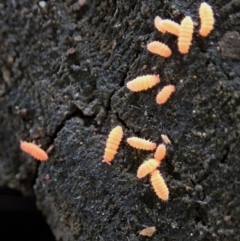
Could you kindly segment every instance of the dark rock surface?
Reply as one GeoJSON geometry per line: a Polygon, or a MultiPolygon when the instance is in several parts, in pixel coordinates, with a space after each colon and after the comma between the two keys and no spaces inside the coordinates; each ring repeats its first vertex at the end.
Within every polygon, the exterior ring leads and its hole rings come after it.
{"type": "Polygon", "coordinates": [[[0,4],[0,145],[0,186],[7,186],[19,190],[25,195],[36,195],[37,205],[45,216],[57,240],[107,240],[121,241],[150,240],[240,240],[240,234],[240,147],[240,74],[239,61],[222,57],[218,43],[227,31],[240,32],[240,1],[216,0],[207,2],[213,6],[216,19],[215,29],[208,38],[202,38],[195,32],[190,54],[182,56],[177,49],[177,42],[175,36],[159,34],[153,26],[153,20],[156,15],[179,22],[184,16],[189,15],[198,23],[198,8],[201,1],[101,1],[89,0],[78,5],[77,1],[46,1],[46,7],[36,1],[6,1],[0,4]],[[168,156],[160,168],[170,190],[170,201],[165,203],[158,199],[151,188],[148,178],[141,180],[136,179],[136,170],[144,159],[153,154],[131,149],[126,143],[125,138],[134,135],[160,143],[162,133],[168,135],[172,143],[168,148],[168,156]],[[124,140],[121,144],[119,151],[111,166],[101,163],[106,139],[111,128],[120,124],[124,129],[124,140]],[[156,87],[143,93],[132,93],[123,86],[128,81],[142,74],[159,74],[162,82],[156,87]],[[20,151],[19,139],[34,141],[45,149],[54,145],[48,162],[40,164],[20,151]],[[169,60],[147,53],[145,45],[152,40],[159,40],[169,45],[173,52],[169,60]],[[160,106],[155,103],[155,97],[159,89],[170,83],[176,85],[176,91],[165,105],[160,106]],[[156,226],[157,231],[152,238],[140,237],[138,232],[146,226],[156,226]]]}

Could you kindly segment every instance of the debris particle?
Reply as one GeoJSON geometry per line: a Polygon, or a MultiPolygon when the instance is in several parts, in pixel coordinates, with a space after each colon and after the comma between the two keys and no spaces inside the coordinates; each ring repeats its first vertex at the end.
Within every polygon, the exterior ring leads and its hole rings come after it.
{"type": "Polygon", "coordinates": [[[174,220],[171,224],[172,229],[178,228],[177,227],[177,222],[175,221],[174,220]]]}
{"type": "Polygon", "coordinates": [[[6,66],[2,66],[1,70],[2,72],[2,76],[5,83],[7,83],[8,86],[11,86],[10,77],[11,76],[10,72],[7,68],[6,66]]]}
{"type": "Polygon", "coordinates": [[[154,226],[150,227],[148,227],[143,229],[143,230],[140,231],[140,235],[145,236],[151,237],[156,231],[156,227],[154,226]]]}
{"type": "Polygon", "coordinates": [[[87,5],[87,0],[78,0],[79,6],[82,7],[86,5],[87,5]]]}
{"type": "Polygon", "coordinates": [[[113,40],[112,46],[112,50],[115,50],[117,45],[117,44],[116,40],[113,40]]]}
{"type": "Polygon", "coordinates": [[[224,220],[227,226],[231,226],[232,224],[231,217],[232,216],[228,215],[224,217],[224,220]]]}
{"type": "Polygon", "coordinates": [[[82,39],[83,38],[79,35],[78,35],[74,37],[74,41],[76,42],[80,42],[82,39]]]}
{"type": "Polygon", "coordinates": [[[48,174],[46,174],[44,178],[46,180],[50,180],[50,175],[48,174]]]}
{"type": "Polygon", "coordinates": [[[5,84],[1,84],[0,87],[0,96],[3,96],[6,92],[6,85],[5,84]]]}
{"type": "Polygon", "coordinates": [[[195,187],[195,190],[199,192],[201,192],[203,189],[204,188],[200,185],[198,183],[195,187]]]}
{"type": "Polygon", "coordinates": [[[168,145],[171,145],[171,142],[167,135],[163,134],[162,133],[161,137],[164,143],[168,145]]]}
{"type": "Polygon", "coordinates": [[[72,55],[75,53],[76,53],[76,49],[74,48],[70,48],[69,50],[68,48],[67,55],[67,56],[72,55]]]}
{"type": "Polygon", "coordinates": [[[21,117],[25,117],[27,114],[27,108],[23,108],[16,111],[17,116],[18,115],[21,117]]]}
{"type": "Polygon", "coordinates": [[[240,36],[238,32],[234,31],[227,31],[222,38],[218,43],[220,47],[222,57],[228,59],[233,59],[240,60],[240,36]]]}
{"type": "Polygon", "coordinates": [[[193,189],[193,188],[187,185],[184,185],[186,191],[192,191],[193,189]]]}
{"type": "Polygon", "coordinates": [[[39,1],[39,5],[41,8],[45,8],[46,6],[46,2],[44,1],[39,1]]]}
{"type": "Polygon", "coordinates": [[[48,149],[46,151],[47,154],[50,154],[54,148],[54,147],[53,143],[52,145],[50,145],[48,149]]]}

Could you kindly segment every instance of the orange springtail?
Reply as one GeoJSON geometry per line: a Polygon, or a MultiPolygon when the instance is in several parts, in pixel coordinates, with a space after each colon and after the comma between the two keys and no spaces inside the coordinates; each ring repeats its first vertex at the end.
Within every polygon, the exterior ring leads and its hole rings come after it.
{"type": "Polygon", "coordinates": [[[166,201],[169,199],[169,191],[167,186],[162,176],[159,171],[160,170],[155,170],[151,173],[151,177],[150,180],[154,190],[158,197],[163,200],[166,201]]]}
{"type": "Polygon", "coordinates": [[[136,137],[130,137],[132,138],[127,138],[127,141],[129,145],[135,148],[145,150],[155,150],[156,148],[156,143],[154,143],[150,141],[140,138],[136,137]]]}
{"type": "Polygon", "coordinates": [[[107,140],[106,145],[105,151],[103,159],[103,162],[105,162],[110,165],[111,165],[110,163],[114,157],[117,152],[117,150],[119,146],[123,136],[123,131],[121,126],[116,126],[118,127],[113,128],[110,133],[107,140]]]}
{"type": "Polygon", "coordinates": [[[142,75],[144,76],[140,76],[127,83],[127,88],[134,92],[143,91],[141,90],[146,90],[153,87],[154,86],[158,83],[160,82],[160,80],[159,75],[142,75]]]}
{"type": "Polygon", "coordinates": [[[182,54],[186,54],[190,51],[189,50],[191,43],[193,34],[193,30],[194,26],[191,17],[188,16],[184,18],[181,23],[179,29],[178,46],[179,50],[182,54]]]}
{"type": "Polygon", "coordinates": [[[213,11],[210,5],[209,6],[206,2],[202,2],[199,8],[199,15],[201,22],[201,27],[198,33],[204,37],[208,36],[211,31],[213,30],[214,26],[214,18],[213,11]]]}
{"type": "Polygon", "coordinates": [[[20,141],[20,146],[21,150],[27,153],[36,159],[40,161],[47,161],[48,157],[47,153],[42,149],[38,146],[36,144],[24,141],[20,141]]]}
{"type": "Polygon", "coordinates": [[[150,159],[146,161],[140,165],[137,172],[137,176],[138,178],[142,178],[149,174],[153,171],[159,166],[160,162],[154,159],[150,159]]]}
{"type": "Polygon", "coordinates": [[[175,90],[175,86],[173,85],[168,85],[164,87],[163,88],[157,95],[156,98],[156,102],[159,104],[163,104],[168,100],[171,95],[175,90]]]}
{"type": "Polygon", "coordinates": [[[164,26],[161,25],[161,23],[163,20],[158,16],[156,16],[154,20],[154,24],[155,26],[158,30],[159,31],[163,33],[164,35],[166,33],[166,29],[162,27],[164,26]]]}
{"type": "Polygon", "coordinates": [[[167,19],[163,20],[160,23],[160,25],[161,29],[165,29],[165,31],[170,33],[176,36],[180,35],[179,34],[179,24],[171,20],[167,19]]]}
{"type": "Polygon", "coordinates": [[[171,49],[166,45],[158,41],[154,41],[150,43],[147,46],[148,51],[152,52],[151,53],[159,55],[163,57],[169,57],[172,53],[171,49]]]}
{"type": "Polygon", "coordinates": [[[166,155],[166,146],[164,144],[160,144],[160,146],[159,144],[155,152],[154,157],[157,161],[161,162],[164,158],[166,155]]]}

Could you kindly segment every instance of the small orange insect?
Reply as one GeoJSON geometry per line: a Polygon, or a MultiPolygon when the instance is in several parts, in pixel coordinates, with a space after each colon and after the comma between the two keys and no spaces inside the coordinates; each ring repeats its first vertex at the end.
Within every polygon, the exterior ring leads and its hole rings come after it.
{"type": "Polygon", "coordinates": [[[20,146],[21,150],[27,153],[36,159],[40,161],[47,161],[48,157],[47,153],[42,149],[38,146],[36,144],[24,141],[20,141],[20,146]]]}
{"type": "Polygon", "coordinates": [[[201,22],[201,27],[198,33],[204,37],[208,36],[211,31],[213,30],[214,26],[214,18],[213,11],[210,5],[209,6],[206,2],[202,2],[199,8],[199,14],[201,22]]]}
{"type": "Polygon", "coordinates": [[[151,179],[150,177],[151,183],[155,192],[159,198],[165,201],[167,201],[169,198],[169,191],[167,186],[162,176],[159,171],[160,170],[154,170],[151,174],[151,179]]]}
{"type": "Polygon", "coordinates": [[[123,136],[123,131],[121,126],[116,126],[118,127],[113,128],[110,133],[107,140],[106,145],[105,151],[103,159],[103,162],[105,162],[110,165],[111,165],[110,163],[114,157],[117,152],[117,150],[119,146],[123,136]]]}
{"type": "Polygon", "coordinates": [[[127,88],[131,90],[132,91],[136,92],[144,90],[146,90],[153,87],[155,85],[160,82],[160,80],[159,75],[145,75],[136,78],[131,81],[130,80],[127,84],[127,88]]]}
{"type": "Polygon", "coordinates": [[[159,144],[155,152],[154,157],[157,161],[161,162],[164,158],[166,154],[166,146],[164,144],[160,144],[160,146],[159,144]]]}
{"type": "Polygon", "coordinates": [[[140,138],[136,137],[130,137],[132,138],[128,138],[127,141],[129,145],[135,148],[145,150],[152,150],[156,149],[156,143],[154,143],[150,141],[140,138]]]}
{"type": "Polygon", "coordinates": [[[171,49],[166,45],[158,41],[154,41],[150,43],[147,46],[148,51],[150,51],[152,53],[159,55],[163,57],[169,57],[172,53],[171,49]]]}
{"type": "Polygon", "coordinates": [[[154,20],[154,24],[155,26],[158,30],[159,31],[163,33],[164,35],[166,33],[166,29],[162,27],[164,26],[161,25],[161,23],[163,20],[158,16],[156,16],[154,20]]]}
{"type": "Polygon", "coordinates": [[[171,20],[167,19],[163,20],[159,23],[161,29],[165,29],[165,31],[170,33],[176,36],[180,35],[179,34],[179,24],[171,20]]]}
{"type": "Polygon", "coordinates": [[[191,17],[188,16],[184,18],[181,23],[179,29],[178,45],[179,51],[183,54],[185,54],[189,52],[189,50],[191,43],[192,39],[193,31],[194,26],[191,17]]]}
{"type": "Polygon", "coordinates": [[[156,98],[156,102],[159,104],[163,104],[167,101],[170,96],[175,90],[175,86],[173,85],[168,85],[164,87],[163,88],[157,95],[156,98]]]}
{"type": "Polygon", "coordinates": [[[160,162],[154,159],[150,159],[146,161],[140,165],[137,172],[137,176],[138,178],[142,178],[144,177],[153,171],[159,166],[160,162]]]}

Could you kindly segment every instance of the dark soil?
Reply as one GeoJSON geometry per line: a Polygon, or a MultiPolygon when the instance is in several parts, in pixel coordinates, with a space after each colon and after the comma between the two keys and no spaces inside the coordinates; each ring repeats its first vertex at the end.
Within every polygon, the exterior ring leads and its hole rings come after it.
{"type": "MultiPolygon", "coordinates": [[[[182,55],[178,52],[176,37],[159,33],[154,27],[153,20],[156,15],[179,22],[189,14],[198,25],[198,8],[201,1],[141,1],[85,0],[79,5],[76,0],[46,1],[45,8],[37,1],[22,0],[18,1],[6,1],[0,4],[0,137],[0,186],[20,190],[24,196],[36,196],[38,207],[45,216],[57,240],[68,241],[97,240],[101,241],[174,240],[180,241],[193,240],[240,240],[240,107],[240,62],[233,53],[230,39],[225,37],[227,32],[234,32],[230,36],[239,36],[240,30],[240,0],[217,0],[207,1],[213,6],[216,22],[214,31],[206,38],[200,37],[196,30],[189,55],[182,55]],[[134,135],[161,143],[160,134],[167,134],[173,144],[168,145],[168,155],[160,169],[170,190],[170,201],[164,202],[157,198],[147,178],[138,181],[136,174],[138,166],[153,153],[134,150],[127,145],[125,138],[134,135]],[[111,166],[101,162],[109,130],[120,124],[124,130],[124,140],[111,166]],[[141,93],[132,93],[124,86],[127,81],[144,74],[160,74],[161,83],[152,89],[141,93]],[[19,150],[20,139],[40,144],[45,150],[54,145],[48,161],[40,164],[19,150]],[[164,41],[172,50],[172,55],[168,60],[151,54],[146,50],[146,44],[154,40],[164,41]],[[161,106],[156,104],[155,96],[162,87],[170,83],[176,85],[176,90],[167,103],[161,106]],[[158,231],[150,238],[139,236],[139,231],[147,226],[155,226],[158,231]],[[224,53],[231,52],[222,56],[221,45],[224,53]]],[[[239,44],[234,40],[234,45],[239,53],[239,44]]]]}

